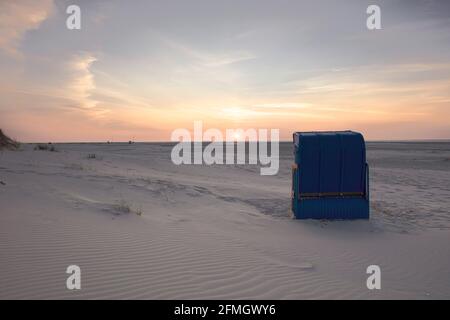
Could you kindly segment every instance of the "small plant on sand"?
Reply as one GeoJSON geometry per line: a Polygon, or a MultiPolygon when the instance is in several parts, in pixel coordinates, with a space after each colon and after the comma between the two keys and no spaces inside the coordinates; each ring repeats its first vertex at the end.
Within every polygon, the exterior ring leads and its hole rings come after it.
{"type": "Polygon", "coordinates": [[[57,150],[54,145],[48,144],[49,145],[43,144],[39,144],[35,146],[34,150],[44,151],[57,152],[57,150]]]}
{"type": "Polygon", "coordinates": [[[43,145],[39,144],[40,145],[36,145],[34,148],[34,150],[37,150],[44,151],[48,150],[48,146],[47,145],[43,145]]]}
{"type": "Polygon", "coordinates": [[[118,213],[121,214],[125,214],[134,213],[137,215],[141,216],[142,214],[142,208],[140,207],[134,211],[131,205],[126,201],[122,199],[123,200],[118,201],[114,206],[114,210],[118,213]]]}
{"type": "Polygon", "coordinates": [[[117,212],[121,213],[125,213],[127,214],[131,212],[131,207],[126,201],[122,199],[115,205],[114,204],[114,208],[117,212]]]}

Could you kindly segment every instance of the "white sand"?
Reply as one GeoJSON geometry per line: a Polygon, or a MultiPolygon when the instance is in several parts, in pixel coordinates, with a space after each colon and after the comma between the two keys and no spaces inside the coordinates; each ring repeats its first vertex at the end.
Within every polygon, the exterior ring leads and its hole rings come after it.
{"type": "Polygon", "coordinates": [[[450,298],[450,144],[379,144],[369,145],[368,159],[371,165],[372,217],[370,221],[298,221],[289,219],[291,144],[282,145],[280,171],[278,176],[260,176],[258,166],[174,166],[170,161],[170,146],[154,144],[116,145],[96,144],[56,145],[60,152],[33,151],[33,145],[25,145],[20,152],[7,151],[0,153],[0,203],[0,298],[67,298],[238,299],[309,299],[450,298]],[[82,290],[69,292],[65,286],[67,275],[65,271],[69,264],[80,265],[82,272],[82,290]],[[366,267],[372,264],[380,265],[382,273],[382,290],[371,291],[366,288],[366,267]],[[131,211],[143,211],[141,216],[118,207],[119,203],[131,205],[131,211]],[[96,153],[96,159],[87,159],[89,153],[96,153]]]}

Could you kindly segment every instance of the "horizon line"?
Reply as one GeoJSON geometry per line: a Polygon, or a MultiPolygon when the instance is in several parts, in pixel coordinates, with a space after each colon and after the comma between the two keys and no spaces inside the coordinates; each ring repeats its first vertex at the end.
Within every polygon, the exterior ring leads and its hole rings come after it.
{"type": "MultiPolygon", "coordinates": [[[[127,141],[105,141],[60,141],[59,142],[47,141],[46,142],[40,141],[18,142],[22,144],[117,144],[119,143],[124,144],[147,143],[179,143],[184,141],[153,140],[155,141],[135,141],[131,140],[127,141]]],[[[450,138],[431,138],[427,139],[365,139],[365,142],[395,142],[399,143],[418,142],[450,142],[450,138]]],[[[228,141],[225,140],[221,141],[216,141],[225,143],[228,142],[235,142],[233,143],[242,142],[269,142],[272,140],[254,140],[250,141],[246,140],[240,140],[228,141]]],[[[209,140],[195,141],[193,140],[185,143],[193,143],[197,142],[208,143],[215,142],[209,140]]],[[[292,140],[279,140],[278,143],[292,143],[292,140]]]]}

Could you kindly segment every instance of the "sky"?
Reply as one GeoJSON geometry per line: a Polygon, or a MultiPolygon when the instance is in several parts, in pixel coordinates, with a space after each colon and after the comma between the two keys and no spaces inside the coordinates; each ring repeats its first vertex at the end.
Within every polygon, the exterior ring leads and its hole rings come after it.
{"type": "Polygon", "coordinates": [[[169,141],[173,130],[180,128],[193,129],[194,120],[203,121],[203,128],[234,129],[279,129],[281,139],[290,140],[294,131],[353,130],[362,132],[368,140],[450,139],[450,1],[416,0],[355,1],[215,0],[144,1],[96,0],[85,1],[43,0],[0,1],[0,127],[9,135],[22,142],[107,141],[169,141]],[[66,26],[67,6],[77,4],[81,10],[81,30],[69,30],[66,26]],[[381,30],[368,30],[366,8],[373,3],[381,8],[381,30]]]}

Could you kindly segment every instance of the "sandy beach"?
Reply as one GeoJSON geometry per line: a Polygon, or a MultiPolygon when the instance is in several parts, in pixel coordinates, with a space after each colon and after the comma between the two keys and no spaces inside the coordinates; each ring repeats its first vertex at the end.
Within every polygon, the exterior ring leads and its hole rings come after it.
{"type": "Polygon", "coordinates": [[[407,143],[369,142],[367,155],[371,170],[371,219],[367,221],[302,221],[290,219],[290,168],[292,160],[292,143],[281,143],[280,148],[280,172],[274,176],[259,176],[259,166],[245,165],[174,165],[170,160],[171,143],[105,144],[55,144],[56,152],[34,150],[35,144],[24,144],[19,151],[1,151],[0,159],[0,299],[100,298],[111,299],[408,299],[450,299],[450,142],[407,143]],[[374,264],[380,266],[382,274],[382,290],[368,290],[366,286],[366,267],[374,264]],[[80,266],[82,289],[71,291],[66,289],[66,267],[73,264],[80,266]]]}

